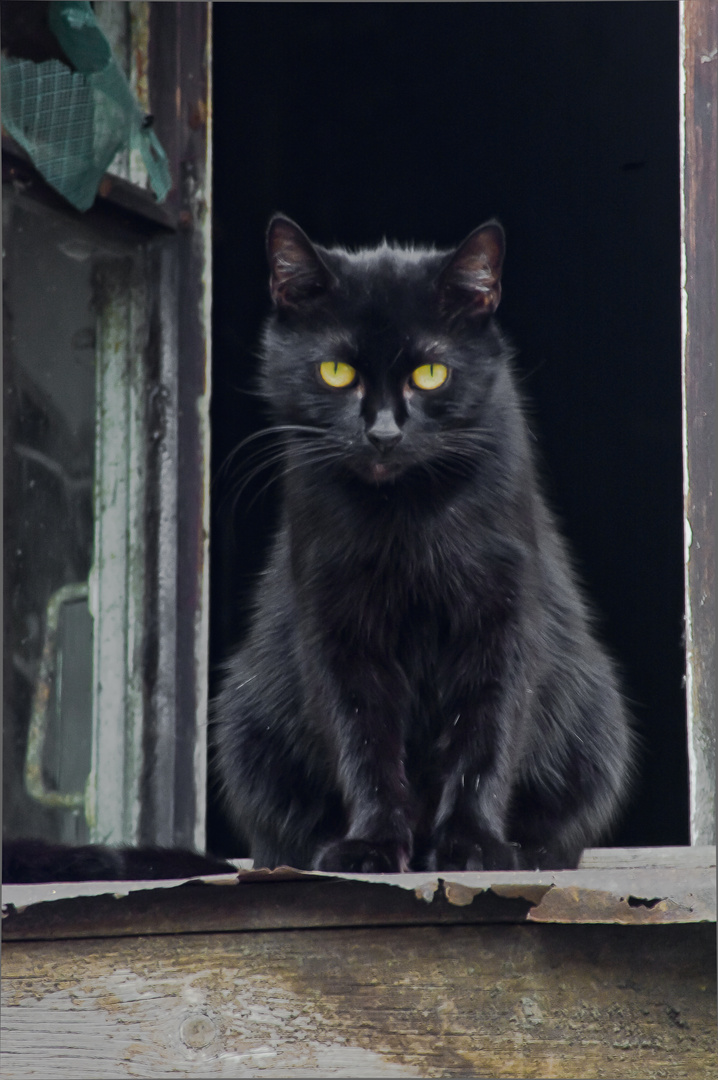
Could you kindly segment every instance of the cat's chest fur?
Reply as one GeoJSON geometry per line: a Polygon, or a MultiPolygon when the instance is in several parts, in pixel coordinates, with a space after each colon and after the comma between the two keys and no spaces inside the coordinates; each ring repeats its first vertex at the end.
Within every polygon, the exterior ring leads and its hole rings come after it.
{"type": "Polygon", "coordinates": [[[339,636],[348,645],[366,652],[394,656],[413,667],[438,664],[444,652],[451,656],[468,630],[476,638],[485,622],[487,634],[499,609],[505,609],[525,575],[530,553],[520,538],[500,533],[500,526],[463,494],[463,500],[437,496],[436,492],[408,492],[399,485],[387,491],[364,492],[361,509],[346,499],[338,513],[335,499],[330,513],[322,514],[322,499],[305,502],[302,515],[295,514],[290,543],[294,549],[292,584],[301,606],[310,611],[324,634],[339,636]]]}

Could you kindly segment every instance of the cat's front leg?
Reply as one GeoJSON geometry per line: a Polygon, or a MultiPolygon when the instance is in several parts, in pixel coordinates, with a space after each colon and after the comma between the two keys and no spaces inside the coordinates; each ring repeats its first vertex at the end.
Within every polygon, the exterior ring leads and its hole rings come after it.
{"type": "Polygon", "coordinates": [[[435,818],[430,849],[424,863],[426,869],[432,871],[454,871],[511,870],[519,868],[520,847],[506,838],[506,802],[505,793],[508,787],[503,777],[490,772],[482,774],[468,765],[448,778],[444,788],[444,797],[435,818]],[[478,793],[484,781],[484,797],[480,799],[478,793]]]}
{"type": "Polygon", "coordinates": [[[408,870],[413,850],[412,800],[404,768],[404,745],[401,718],[402,696],[378,661],[369,664],[355,662],[349,675],[344,664],[330,700],[324,686],[324,706],[330,714],[324,717],[331,730],[336,762],[336,779],[343,798],[348,825],[344,836],[326,842],[315,852],[313,869],[342,872],[400,872],[408,870]]]}
{"type": "Polygon", "coordinates": [[[345,786],[344,797],[349,819],[349,827],[344,837],[326,843],[319,848],[313,860],[313,869],[349,873],[383,873],[402,872],[409,869],[413,846],[413,835],[409,820],[405,779],[400,761],[388,766],[386,760],[378,767],[379,763],[368,755],[362,763],[353,756],[352,765],[354,770],[350,783],[345,786]]]}
{"type": "Polygon", "coordinates": [[[513,695],[496,682],[492,686],[478,685],[449,711],[455,718],[440,738],[437,750],[442,776],[441,795],[432,826],[431,844],[426,863],[429,870],[510,870],[519,868],[519,848],[507,835],[509,807],[512,795],[516,761],[520,746],[520,720],[512,705],[513,695]]]}

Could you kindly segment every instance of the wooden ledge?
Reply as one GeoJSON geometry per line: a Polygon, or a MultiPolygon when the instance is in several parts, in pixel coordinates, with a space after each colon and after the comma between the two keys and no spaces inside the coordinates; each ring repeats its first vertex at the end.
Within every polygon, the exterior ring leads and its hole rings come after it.
{"type": "Polygon", "coordinates": [[[587,852],[580,870],[553,874],[332,875],[239,869],[237,874],[196,883],[122,882],[7,888],[3,966],[3,1076],[15,1080],[39,1075],[52,1080],[124,1076],[413,1077],[593,1078],[597,1080],[678,1080],[715,1075],[715,849],[587,852]]]}
{"type": "Polygon", "coordinates": [[[334,928],[354,926],[470,924],[475,923],[549,923],[649,925],[716,921],[715,847],[694,848],[594,849],[586,852],[579,870],[554,872],[504,872],[374,875],[327,874],[282,868],[273,871],[248,869],[239,863],[238,874],[166,881],[61,883],[52,885],[11,885],[3,887],[3,939],[8,940],[45,940],[207,932],[334,928]]]}

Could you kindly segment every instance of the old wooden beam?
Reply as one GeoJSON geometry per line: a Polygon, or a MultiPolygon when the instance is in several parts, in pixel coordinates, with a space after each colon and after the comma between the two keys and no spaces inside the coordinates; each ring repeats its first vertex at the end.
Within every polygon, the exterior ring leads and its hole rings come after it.
{"type": "Polygon", "coordinates": [[[8,942],[3,957],[3,1076],[57,1078],[184,1076],[348,1077],[437,1076],[648,1078],[685,1079],[715,1075],[715,933],[711,926],[475,925],[376,927],[94,939],[90,941],[8,942]]]}

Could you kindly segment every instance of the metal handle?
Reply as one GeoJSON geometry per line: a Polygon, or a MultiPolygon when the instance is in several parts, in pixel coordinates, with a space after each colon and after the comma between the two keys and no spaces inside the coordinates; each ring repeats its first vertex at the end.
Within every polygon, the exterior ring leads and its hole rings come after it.
{"type": "Polygon", "coordinates": [[[49,721],[49,708],[50,696],[56,673],[57,635],[61,610],[66,603],[88,599],[89,589],[87,582],[68,584],[57,590],[49,599],[46,612],[44,645],[34,695],[28,735],[24,774],[26,791],[36,801],[48,807],[66,809],[83,809],[85,801],[85,791],[65,793],[48,789],[44,783],[42,762],[49,721]]]}

